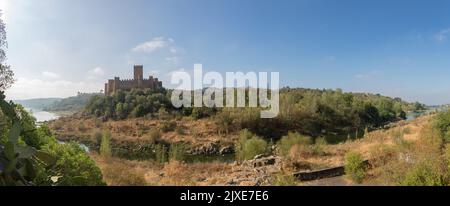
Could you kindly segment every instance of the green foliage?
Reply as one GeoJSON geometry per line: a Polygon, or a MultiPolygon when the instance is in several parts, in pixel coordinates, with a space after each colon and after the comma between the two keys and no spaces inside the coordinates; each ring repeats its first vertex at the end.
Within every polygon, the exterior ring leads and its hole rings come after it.
{"type": "Polygon", "coordinates": [[[57,160],[55,166],[47,172],[50,177],[57,177],[57,181],[55,182],[47,180],[46,182],[41,182],[41,184],[49,184],[60,186],[98,186],[105,185],[102,179],[102,175],[100,169],[96,166],[94,162],[77,143],[71,142],[72,143],[62,144],[53,143],[44,146],[42,150],[49,154],[57,160]]]}
{"type": "Polygon", "coordinates": [[[195,119],[199,119],[212,116],[216,113],[216,109],[214,108],[203,107],[199,108],[198,107],[194,107],[192,110],[191,116],[195,119]]]}
{"type": "Polygon", "coordinates": [[[290,174],[278,173],[272,176],[271,185],[274,186],[294,186],[298,185],[294,176],[295,175],[290,174]]]}
{"type": "Polygon", "coordinates": [[[84,151],[76,143],[66,144],[59,144],[54,137],[49,129],[46,125],[36,128],[34,119],[19,106],[4,101],[4,96],[2,92],[0,94],[0,105],[1,109],[0,116],[8,125],[3,129],[8,133],[2,133],[0,141],[0,185],[104,185],[100,170],[84,151]],[[51,180],[60,178],[56,183],[51,180]]]}
{"type": "Polygon", "coordinates": [[[236,145],[236,160],[241,162],[245,160],[253,159],[256,155],[266,154],[269,150],[267,142],[261,138],[253,135],[252,133],[247,130],[242,130],[241,133],[240,138],[237,144],[236,145]]]}
{"type": "Polygon", "coordinates": [[[168,92],[164,89],[154,90],[148,89],[144,90],[136,89],[129,91],[118,91],[112,96],[96,95],[90,98],[85,108],[86,113],[99,117],[118,119],[123,119],[129,117],[143,117],[149,114],[158,114],[159,110],[165,108],[169,108],[175,111],[171,104],[168,92]]]}
{"type": "Polygon", "coordinates": [[[299,133],[295,132],[289,132],[287,136],[282,137],[278,144],[279,151],[281,155],[286,156],[288,155],[291,149],[294,145],[311,145],[313,142],[311,137],[300,135],[299,133]]]}
{"type": "Polygon", "coordinates": [[[93,93],[78,93],[77,96],[70,97],[58,100],[43,108],[44,111],[81,111],[86,105],[90,99],[94,96],[102,95],[103,94],[93,93]]]}
{"type": "Polygon", "coordinates": [[[404,178],[400,183],[400,185],[407,186],[445,186],[446,184],[444,178],[444,177],[439,171],[439,169],[434,167],[431,163],[427,162],[421,162],[421,163],[414,165],[414,167],[407,172],[404,178]]]}
{"type": "Polygon", "coordinates": [[[169,155],[169,159],[172,160],[182,161],[185,160],[185,146],[182,144],[173,144],[170,146],[169,155]]]}
{"type": "Polygon", "coordinates": [[[365,176],[366,165],[365,167],[364,162],[364,161],[361,154],[356,152],[350,152],[346,154],[345,159],[345,171],[349,178],[355,182],[357,183],[361,183],[365,176]]]}
{"type": "MultiPolygon", "coordinates": [[[[5,49],[7,46],[5,25],[2,19],[0,18],[0,91],[3,91],[10,87],[14,82],[14,74],[10,67],[10,66],[5,64],[6,56],[5,49]]],[[[1,13],[0,12],[0,17],[1,17],[1,13]]]]}
{"type": "Polygon", "coordinates": [[[100,154],[105,157],[110,157],[112,155],[111,148],[111,133],[109,131],[105,131],[102,137],[101,141],[100,150],[100,154]]]}
{"type": "Polygon", "coordinates": [[[21,117],[16,110],[17,107],[11,102],[9,103],[4,100],[5,98],[4,94],[0,90],[0,116],[8,126],[4,128],[8,133],[1,134],[0,149],[0,185],[32,185],[37,176],[39,169],[52,166],[54,162],[53,158],[48,158],[47,154],[32,147],[27,145],[23,141],[20,137],[27,137],[27,132],[24,128],[21,117]]]}
{"type": "MultiPolygon", "coordinates": [[[[406,116],[405,110],[410,108],[411,104],[405,102],[398,98],[395,99],[378,95],[354,93],[345,93],[340,90],[323,90],[282,88],[280,91],[280,113],[276,118],[270,119],[263,119],[259,118],[260,108],[224,108],[218,111],[214,119],[217,126],[220,132],[229,132],[244,129],[248,129],[259,136],[263,136],[267,138],[280,138],[285,135],[290,131],[297,131],[302,134],[313,137],[324,136],[340,136],[350,134],[355,134],[355,131],[363,131],[367,128],[374,129],[400,119],[404,119],[406,116]]],[[[358,136],[361,136],[362,132],[358,132],[358,136]]]]}
{"type": "Polygon", "coordinates": [[[434,124],[435,128],[439,130],[441,136],[446,142],[450,141],[450,110],[448,111],[442,112],[437,114],[434,124]]]}
{"type": "Polygon", "coordinates": [[[160,164],[163,164],[168,161],[168,156],[167,154],[168,150],[166,146],[162,144],[158,144],[156,145],[155,146],[155,161],[160,164]]]}

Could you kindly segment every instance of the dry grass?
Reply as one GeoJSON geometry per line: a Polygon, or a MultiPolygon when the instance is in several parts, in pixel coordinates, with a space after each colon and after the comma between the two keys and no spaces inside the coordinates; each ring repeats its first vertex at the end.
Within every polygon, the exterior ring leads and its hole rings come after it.
{"type": "MultiPolygon", "coordinates": [[[[113,139],[120,141],[154,141],[155,137],[153,131],[161,128],[166,121],[154,119],[150,120],[145,118],[138,118],[115,121],[109,121],[99,124],[97,118],[64,117],[51,122],[49,126],[54,130],[58,137],[75,137],[79,140],[86,141],[93,141],[92,135],[99,129],[110,131],[113,139]],[[74,129],[73,125],[77,125],[74,129]]],[[[162,133],[160,138],[156,138],[159,140],[171,143],[177,143],[182,142],[194,145],[201,145],[213,142],[220,142],[226,144],[232,144],[238,138],[238,134],[231,134],[224,136],[218,134],[216,125],[207,119],[195,120],[188,118],[183,118],[174,122],[180,128],[189,128],[189,131],[180,132],[180,131],[173,130],[162,133]]]]}
{"type": "Polygon", "coordinates": [[[146,170],[153,165],[150,163],[123,160],[118,158],[104,157],[97,155],[93,154],[91,156],[97,164],[101,170],[105,181],[109,186],[144,186],[149,185],[145,178],[146,170]]]}

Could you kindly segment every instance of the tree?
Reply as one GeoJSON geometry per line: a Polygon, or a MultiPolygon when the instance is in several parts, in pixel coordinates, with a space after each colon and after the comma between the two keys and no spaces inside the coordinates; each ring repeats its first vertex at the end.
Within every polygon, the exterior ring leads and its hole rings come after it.
{"type": "Polygon", "coordinates": [[[6,59],[6,55],[5,48],[7,48],[6,34],[5,25],[2,19],[1,18],[1,10],[0,13],[0,91],[3,91],[10,87],[14,82],[13,78],[14,74],[10,67],[10,66],[5,64],[6,59]]]}

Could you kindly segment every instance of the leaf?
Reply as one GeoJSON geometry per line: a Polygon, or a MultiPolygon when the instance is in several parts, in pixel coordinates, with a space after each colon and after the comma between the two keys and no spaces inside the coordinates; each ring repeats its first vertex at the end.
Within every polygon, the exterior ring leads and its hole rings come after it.
{"type": "Polygon", "coordinates": [[[14,122],[12,127],[9,132],[9,141],[14,144],[17,144],[19,137],[21,129],[20,123],[18,122],[14,122]]]}
{"type": "Polygon", "coordinates": [[[36,170],[31,160],[30,159],[26,159],[28,160],[25,160],[25,165],[28,177],[28,178],[32,179],[36,178],[37,174],[36,170]]]}
{"type": "Polygon", "coordinates": [[[1,100],[0,102],[0,106],[4,114],[9,117],[12,118],[16,116],[16,114],[14,110],[14,107],[8,103],[4,100],[1,100]]]}
{"type": "Polygon", "coordinates": [[[37,151],[35,155],[36,158],[43,162],[48,166],[54,166],[52,165],[56,164],[57,159],[52,156],[49,154],[43,151],[37,151]]]}
{"type": "Polygon", "coordinates": [[[6,158],[10,161],[14,160],[16,158],[16,154],[14,148],[15,150],[14,145],[14,144],[10,142],[7,142],[5,145],[4,151],[5,155],[6,158]]]}
{"type": "Polygon", "coordinates": [[[31,147],[28,146],[24,147],[17,146],[16,148],[16,152],[19,154],[18,158],[26,159],[29,158],[33,157],[37,152],[37,150],[35,148],[31,147]]]}

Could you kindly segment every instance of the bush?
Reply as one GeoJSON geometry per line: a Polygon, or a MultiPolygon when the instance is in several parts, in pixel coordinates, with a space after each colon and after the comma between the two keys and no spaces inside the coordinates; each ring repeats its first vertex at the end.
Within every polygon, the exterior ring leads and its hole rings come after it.
{"type": "MultiPolygon", "coordinates": [[[[56,183],[52,183],[52,185],[63,186],[101,186],[105,185],[104,181],[103,181],[101,172],[94,162],[77,143],[71,142],[73,143],[62,144],[54,143],[43,146],[43,150],[53,156],[57,159],[56,165],[51,170],[47,171],[47,175],[53,177],[58,177],[56,183]]],[[[47,184],[42,182],[38,184],[47,184]]]]}
{"type": "Polygon", "coordinates": [[[295,186],[299,183],[296,182],[296,178],[291,174],[278,173],[272,176],[271,186],[295,186]]]}
{"type": "Polygon", "coordinates": [[[252,134],[252,133],[245,129],[241,131],[240,138],[237,144],[236,145],[236,157],[237,161],[242,161],[252,159],[256,156],[258,155],[267,153],[269,151],[267,142],[259,137],[256,136],[252,134]]]}
{"type": "Polygon", "coordinates": [[[169,160],[183,161],[185,158],[185,149],[184,145],[180,144],[173,144],[170,146],[169,155],[169,160]]]}
{"type": "Polygon", "coordinates": [[[345,159],[345,171],[348,176],[352,180],[357,183],[361,183],[365,176],[365,172],[366,168],[365,169],[364,161],[361,154],[356,152],[350,152],[346,154],[345,159]]]}
{"type": "Polygon", "coordinates": [[[167,147],[165,145],[161,144],[157,144],[156,146],[155,144],[155,161],[160,164],[163,164],[168,161],[167,152],[167,147]]]}
{"type": "Polygon", "coordinates": [[[100,148],[100,154],[105,157],[110,157],[112,153],[111,150],[111,142],[110,144],[111,138],[111,133],[105,131],[102,137],[100,148]]]}
{"type": "Polygon", "coordinates": [[[438,169],[434,167],[428,162],[423,162],[416,165],[410,170],[407,172],[405,177],[404,178],[399,184],[405,186],[444,186],[446,185],[444,179],[444,177],[439,173],[439,169],[438,169]]]}
{"type": "Polygon", "coordinates": [[[312,138],[307,136],[303,136],[295,132],[289,132],[287,136],[282,137],[278,144],[279,151],[281,155],[285,156],[289,155],[291,148],[295,145],[311,145],[312,143],[312,138]]]}
{"type": "Polygon", "coordinates": [[[442,112],[440,113],[436,116],[434,125],[440,132],[441,136],[445,141],[449,141],[450,139],[450,111],[446,111],[448,112],[442,112]]]}
{"type": "Polygon", "coordinates": [[[261,138],[254,136],[256,137],[250,138],[252,139],[247,140],[244,146],[244,155],[245,159],[253,159],[255,156],[267,153],[268,149],[267,145],[268,145],[266,141],[261,138]]]}

